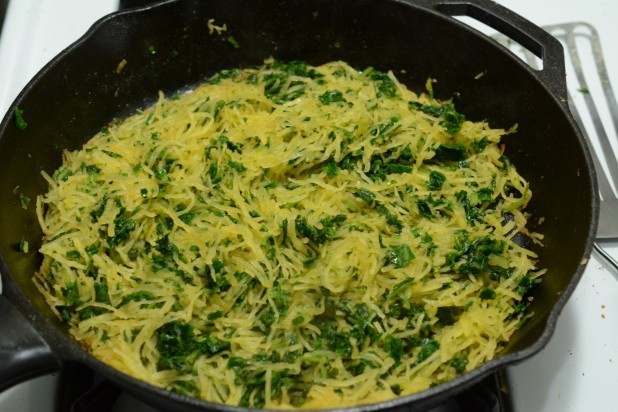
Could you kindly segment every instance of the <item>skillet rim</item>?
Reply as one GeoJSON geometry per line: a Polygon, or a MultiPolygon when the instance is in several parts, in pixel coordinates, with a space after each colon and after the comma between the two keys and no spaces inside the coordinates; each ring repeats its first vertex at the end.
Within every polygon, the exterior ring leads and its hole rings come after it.
{"type": "MultiPolygon", "coordinates": [[[[507,365],[520,362],[533,356],[546,346],[554,332],[558,317],[582,277],[586,267],[585,262],[591,255],[594,235],[598,221],[599,202],[595,171],[588,148],[584,143],[584,137],[568,109],[568,103],[554,94],[532,69],[503,49],[504,54],[509,56],[512,62],[530,74],[557,105],[564,118],[575,133],[588,167],[586,171],[592,194],[591,215],[589,232],[582,257],[582,263],[578,267],[561,296],[551,309],[541,335],[530,346],[504,355],[500,355],[475,369],[450,381],[414,394],[372,404],[319,410],[372,411],[420,404],[444,393],[451,395],[462,391],[489,374],[498,370],[507,365]]],[[[105,364],[86,351],[75,341],[44,320],[32,303],[13,278],[3,258],[1,258],[2,278],[5,282],[5,295],[33,320],[35,327],[63,360],[75,360],[103,370],[106,375],[111,376],[116,380],[129,382],[143,391],[184,403],[192,406],[223,411],[245,411],[249,408],[224,405],[177,394],[141,381],[105,364]],[[14,303],[11,298],[19,300],[14,303]]],[[[86,33],[56,56],[42,68],[24,88],[10,106],[0,126],[0,140],[4,135],[4,131],[11,122],[13,110],[51,69],[66,57],[81,47],[89,40],[97,37],[102,28],[122,17],[145,14],[150,10],[182,2],[182,0],[165,0],[155,4],[128,10],[115,12],[103,17],[93,24],[86,33]]],[[[489,42],[489,38],[481,33],[445,14],[427,7],[431,1],[392,0],[400,3],[404,3],[448,21],[461,29],[474,33],[489,42]]],[[[478,4],[486,4],[485,0],[478,0],[467,3],[478,4]]]]}

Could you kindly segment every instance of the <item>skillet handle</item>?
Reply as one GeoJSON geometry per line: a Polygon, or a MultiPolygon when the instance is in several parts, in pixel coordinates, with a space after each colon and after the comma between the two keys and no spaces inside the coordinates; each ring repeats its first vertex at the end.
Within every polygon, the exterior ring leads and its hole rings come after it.
{"type": "Polygon", "coordinates": [[[516,13],[490,0],[421,0],[426,6],[448,16],[466,16],[474,19],[500,32],[520,44],[542,60],[543,68],[534,72],[539,79],[560,102],[563,106],[567,106],[566,70],[564,60],[564,51],[561,43],[547,32],[516,13]]]}
{"type": "Polygon", "coordinates": [[[47,344],[27,320],[4,295],[0,295],[0,392],[28,379],[46,374],[60,369],[61,363],[47,344]]]}

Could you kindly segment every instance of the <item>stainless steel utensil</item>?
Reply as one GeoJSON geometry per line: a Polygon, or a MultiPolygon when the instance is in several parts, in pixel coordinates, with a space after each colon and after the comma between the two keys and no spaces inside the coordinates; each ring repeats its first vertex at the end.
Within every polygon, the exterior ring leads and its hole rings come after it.
{"type": "MultiPolygon", "coordinates": [[[[618,279],[618,262],[608,250],[612,244],[618,245],[618,197],[616,193],[618,182],[618,165],[616,154],[618,147],[618,106],[607,72],[597,31],[592,25],[584,22],[573,22],[542,27],[560,41],[565,49],[567,69],[567,81],[569,92],[568,98],[570,110],[585,136],[596,168],[601,202],[599,221],[594,247],[596,254],[612,271],[618,279]],[[581,57],[582,53],[592,54],[593,59],[583,59],[595,61],[593,66],[583,66],[581,57]]],[[[538,69],[542,62],[528,50],[520,48],[505,36],[499,34],[492,37],[516,53],[532,67],[538,69]]]]}

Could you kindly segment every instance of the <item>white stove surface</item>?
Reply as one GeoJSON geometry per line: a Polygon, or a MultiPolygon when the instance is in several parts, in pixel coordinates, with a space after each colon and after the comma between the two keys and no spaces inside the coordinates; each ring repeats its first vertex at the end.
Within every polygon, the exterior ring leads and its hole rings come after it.
{"type": "MultiPolygon", "coordinates": [[[[586,411],[607,412],[618,411],[618,391],[614,388],[618,380],[618,276],[607,269],[593,256],[580,283],[562,313],[554,335],[547,347],[535,357],[508,369],[507,374],[510,382],[514,412],[582,412],[586,411]]],[[[25,84],[48,61],[64,48],[81,36],[98,18],[117,9],[117,0],[11,0],[0,37],[0,114],[4,114],[25,84]]],[[[618,86],[618,49],[614,43],[618,36],[618,3],[614,0],[498,0],[501,4],[541,26],[569,22],[582,21],[592,24],[598,31],[611,81],[616,91],[618,86]]],[[[57,376],[48,375],[19,385],[0,394],[0,412],[35,412],[52,410],[57,376]]],[[[131,404],[132,412],[152,410],[146,407],[137,408],[131,404]]],[[[614,257],[618,257],[618,244],[610,249],[614,257]]]]}

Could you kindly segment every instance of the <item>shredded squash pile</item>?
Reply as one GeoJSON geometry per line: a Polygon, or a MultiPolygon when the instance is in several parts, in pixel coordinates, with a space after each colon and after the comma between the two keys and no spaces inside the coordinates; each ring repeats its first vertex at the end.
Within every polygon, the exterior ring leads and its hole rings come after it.
{"type": "Polygon", "coordinates": [[[65,152],[63,165],[47,178],[50,191],[37,199],[37,212],[45,237],[40,251],[45,259],[34,280],[52,308],[69,325],[71,333],[92,355],[136,378],[173,391],[219,403],[262,408],[326,408],[365,404],[411,394],[450,380],[492,359],[527,317],[528,291],[545,271],[536,267],[536,255],[522,246],[518,237],[540,243],[543,236],[527,231],[525,209],[532,191],[503,153],[501,138],[512,131],[490,128],[486,122],[468,122],[450,102],[433,99],[431,89],[419,96],[398,82],[393,73],[369,69],[359,71],[340,61],[313,67],[301,62],[266,61],[261,68],[224,70],[190,92],[160,98],[155,105],[104,129],[77,151],[65,152]]]}

